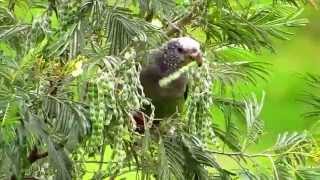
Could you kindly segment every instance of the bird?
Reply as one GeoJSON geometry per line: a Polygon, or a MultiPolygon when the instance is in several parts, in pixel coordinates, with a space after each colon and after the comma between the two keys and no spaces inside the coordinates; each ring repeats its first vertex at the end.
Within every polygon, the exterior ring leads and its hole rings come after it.
{"type": "MultiPolygon", "coordinates": [[[[171,117],[174,115],[182,112],[184,103],[187,97],[188,87],[188,76],[184,73],[177,78],[171,81],[165,86],[160,86],[159,81],[164,78],[168,77],[183,67],[194,61],[201,67],[203,60],[199,42],[190,37],[179,37],[177,38],[173,38],[163,44],[160,48],[152,50],[149,55],[148,62],[142,68],[140,75],[140,80],[145,96],[150,99],[154,107],[154,119],[163,119],[171,117]]],[[[140,133],[144,133],[144,124],[146,116],[144,115],[150,115],[152,111],[151,105],[145,105],[142,111],[136,112],[133,115],[136,131],[140,133]]],[[[153,124],[159,123],[159,121],[154,121],[153,124]]]]}

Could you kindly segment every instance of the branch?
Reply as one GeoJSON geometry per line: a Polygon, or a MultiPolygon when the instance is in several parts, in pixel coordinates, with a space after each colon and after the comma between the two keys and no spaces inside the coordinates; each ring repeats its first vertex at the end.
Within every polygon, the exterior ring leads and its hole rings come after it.
{"type": "MultiPolygon", "coordinates": [[[[31,164],[40,159],[44,158],[48,156],[48,151],[42,153],[41,154],[38,150],[36,146],[34,146],[27,158],[30,163],[31,164]]],[[[57,150],[62,148],[65,146],[63,145],[59,145],[61,146],[57,147],[57,150]]]]}
{"type": "Polygon", "coordinates": [[[316,0],[308,0],[309,3],[317,10],[318,10],[318,6],[316,0]]]}
{"type": "Polygon", "coordinates": [[[183,27],[191,23],[194,18],[196,17],[195,15],[197,10],[199,6],[199,4],[200,3],[196,2],[191,9],[189,13],[188,13],[179,20],[174,23],[170,23],[169,26],[168,31],[167,29],[166,35],[169,37],[174,35],[175,34],[180,32],[183,27]]]}
{"type": "Polygon", "coordinates": [[[39,153],[37,147],[35,146],[31,151],[28,157],[28,159],[30,163],[31,164],[40,159],[44,158],[48,156],[48,152],[39,153]]]}
{"type": "Polygon", "coordinates": [[[301,155],[306,157],[310,157],[314,158],[315,156],[308,154],[310,153],[298,152],[291,152],[287,151],[282,153],[276,154],[267,153],[249,154],[242,152],[227,152],[211,151],[207,151],[207,152],[219,155],[228,156],[241,156],[249,158],[257,158],[262,157],[269,158],[282,156],[291,155],[291,154],[296,155],[301,155]]]}
{"type": "Polygon", "coordinates": [[[229,156],[243,156],[249,158],[264,157],[275,157],[281,155],[279,154],[262,154],[264,153],[258,154],[249,154],[241,152],[237,152],[231,153],[233,152],[229,153],[216,151],[207,151],[207,152],[220,155],[229,156]]]}
{"type": "MultiPolygon", "coordinates": [[[[48,152],[39,153],[37,148],[35,145],[34,147],[31,151],[27,158],[30,163],[31,164],[40,159],[44,158],[48,156],[48,152]]],[[[27,176],[22,178],[25,180],[38,180],[38,179],[32,176],[27,176]]],[[[16,180],[19,178],[15,175],[17,174],[12,174],[10,178],[10,180],[16,180]]]]}
{"type": "MultiPolygon", "coordinates": [[[[23,177],[23,180],[40,180],[38,178],[31,176],[27,176],[23,177]]],[[[18,179],[16,175],[12,175],[10,178],[10,180],[17,180],[18,179]]],[[[20,179],[20,178],[19,177],[19,179],[20,179]]]]}
{"type": "Polygon", "coordinates": [[[22,179],[27,180],[41,180],[37,178],[32,176],[27,176],[22,179]]]}

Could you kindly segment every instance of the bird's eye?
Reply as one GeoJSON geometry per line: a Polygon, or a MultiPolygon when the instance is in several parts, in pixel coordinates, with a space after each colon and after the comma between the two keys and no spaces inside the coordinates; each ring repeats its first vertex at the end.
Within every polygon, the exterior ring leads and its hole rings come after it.
{"type": "Polygon", "coordinates": [[[177,48],[177,49],[179,53],[182,53],[183,51],[184,50],[180,47],[177,48]]]}

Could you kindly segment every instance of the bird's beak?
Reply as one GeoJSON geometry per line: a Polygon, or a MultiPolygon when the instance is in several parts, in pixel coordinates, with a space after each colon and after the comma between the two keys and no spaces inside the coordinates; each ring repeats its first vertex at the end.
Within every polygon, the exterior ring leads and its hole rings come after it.
{"type": "Polygon", "coordinates": [[[202,53],[201,52],[198,52],[190,54],[190,57],[196,61],[199,67],[201,66],[203,62],[202,53]]]}

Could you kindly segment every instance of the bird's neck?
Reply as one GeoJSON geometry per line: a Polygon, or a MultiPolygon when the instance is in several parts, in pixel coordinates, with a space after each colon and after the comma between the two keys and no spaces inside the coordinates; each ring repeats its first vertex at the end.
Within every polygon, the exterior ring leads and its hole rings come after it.
{"type": "Polygon", "coordinates": [[[177,61],[175,59],[179,57],[176,57],[170,52],[166,49],[162,49],[159,51],[155,52],[154,57],[156,66],[158,66],[161,76],[164,77],[169,75],[174,72],[178,69],[178,64],[173,62],[177,61]]]}
{"type": "Polygon", "coordinates": [[[175,72],[179,70],[177,69],[179,69],[177,64],[173,64],[169,61],[161,60],[163,61],[159,61],[157,62],[157,66],[158,66],[162,77],[164,77],[169,76],[169,75],[174,73],[175,72]]]}
{"type": "Polygon", "coordinates": [[[167,63],[163,62],[159,62],[158,64],[160,71],[162,74],[167,75],[171,73],[172,71],[172,70],[167,63]]]}

